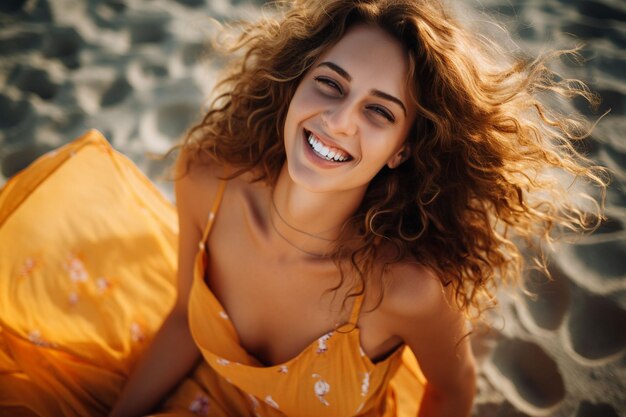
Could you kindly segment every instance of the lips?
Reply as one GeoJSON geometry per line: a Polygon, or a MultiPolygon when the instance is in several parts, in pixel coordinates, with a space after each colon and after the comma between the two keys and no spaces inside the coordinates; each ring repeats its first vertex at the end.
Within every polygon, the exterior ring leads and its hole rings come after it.
{"type": "Polygon", "coordinates": [[[316,156],[327,161],[338,163],[343,163],[352,160],[353,158],[348,152],[322,139],[318,136],[310,131],[304,129],[304,133],[305,139],[316,156]]]}

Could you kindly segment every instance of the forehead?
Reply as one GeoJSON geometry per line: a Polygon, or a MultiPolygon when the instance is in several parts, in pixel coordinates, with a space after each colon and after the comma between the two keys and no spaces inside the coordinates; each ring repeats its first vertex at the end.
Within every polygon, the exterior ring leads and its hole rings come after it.
{"type": "Polygon", "coordinates": [[[368,25],[356,25],[348,30],[343,37],[320,57],[319,62],[330,61],[346,70],[355,84],[362,83],[370,84],[366,88],[377,89],[397,96],[407,103],[409,95],[407,90],[408,72],[408,64],[407,53],[399,41],[379,27],[368,25]]]}

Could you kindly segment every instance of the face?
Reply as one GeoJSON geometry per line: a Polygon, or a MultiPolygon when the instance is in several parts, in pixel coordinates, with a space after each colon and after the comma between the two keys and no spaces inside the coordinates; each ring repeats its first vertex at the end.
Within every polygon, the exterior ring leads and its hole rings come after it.
{"type": "Polygon", "coordinates": [[[379,27],[360,25],[352,28],[332,47],[320,57],[302,79],[290,104],[286,118],[284,132],[288,171],[292,180],[297,184],[311,191],[320,192],[354,190],[364,190],[372,179],[386,164],[393,169],[407,157],[405,140],[415,117],[414,106],[410,105],[409,91],[407,90],[408,60],[401,44],[379,27]]]}

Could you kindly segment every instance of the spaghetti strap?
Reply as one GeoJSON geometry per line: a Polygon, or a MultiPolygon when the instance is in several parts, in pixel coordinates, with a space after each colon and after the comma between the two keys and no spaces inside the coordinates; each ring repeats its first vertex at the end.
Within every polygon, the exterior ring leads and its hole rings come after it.
{"type": "Polygon", "coordinates": [[[349,323],[352,326],[356,326],[360,312],[364,296],[364,294],[359,294],[361,295],[356,296],[354,302],[351,313],[349,323]]]}
{"type": "Polygon", "coordinates": [[[213,205],[209,211],[207,223],[204,230],[200,243],[200,247],[204,248],[205,243],[208,236],[211,230],[218,210],[221,203],[222,199],[226,186],[227,180],[221,179],[219,185],[218,190],[215,197],[213,205]]]}

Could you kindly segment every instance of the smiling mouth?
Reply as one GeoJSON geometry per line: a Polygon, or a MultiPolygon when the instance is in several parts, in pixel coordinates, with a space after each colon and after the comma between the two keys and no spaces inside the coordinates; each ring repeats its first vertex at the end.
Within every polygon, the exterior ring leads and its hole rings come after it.
{"type": "Polygon", "coordinates": [[[304,132],[305,138],[309,146],[318,157],[327,161],[335,162],[340,163],[347,162],[353,159],[351,155],[340,149],[330,146],[326,145],[316,136],[311,132],[305,129],[304,132]]]}

